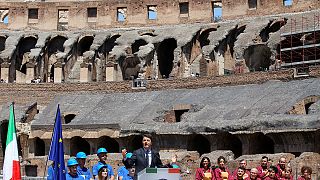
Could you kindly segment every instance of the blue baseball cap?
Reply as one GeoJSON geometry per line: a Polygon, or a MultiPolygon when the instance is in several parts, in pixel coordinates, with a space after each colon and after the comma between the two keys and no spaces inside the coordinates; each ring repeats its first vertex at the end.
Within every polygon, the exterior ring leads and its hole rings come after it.
{"type": "Polygon", "coordinates": [[[103,153],[107,153],[107,150],[104,148],[100,148],[97,150],[97,154],[103,153]]]}
{"type": "Polygon", "coordinates": [[[72,158],[70,158],[67,162],[67,166],[70,167],[71,166],[78,165],[78,163],[76,159],[72,158]]]}
{"type": "Polygon", "coordinates": [[[76,158],[81,159],[83,159],[87,158],[86,154],[83,152],[79,152],[76,154],[76,158]]]}
{"type": "Polygon", "coordinates": [[[131,153],[126,153],[126,158],[131,158],[133,154],[131,153]]]}

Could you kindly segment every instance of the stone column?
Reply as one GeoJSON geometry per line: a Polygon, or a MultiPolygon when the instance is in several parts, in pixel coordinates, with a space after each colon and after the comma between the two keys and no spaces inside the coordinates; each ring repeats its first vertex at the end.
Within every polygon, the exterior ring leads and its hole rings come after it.
{"type": "Polygon", "coordinates": [[[89,72],[90,64],[84,62],[80,64],[80,82],[89,82],[89,72]]]}
{"type": "Polygon", "coordinates": [[[26,68],[26,79],[25,77],[26,83],[31,83],[31,80],[35,79],[34,74],[35,69],[34,71],[35,64],[33,63],[27,63],[26,66],[27,70],[26,68]]]}
{"type": "Polygon", "coordinates": [[[106,65],[106,81],[114,81],[115,79],[115,64],[112,62],[108,62],[106,65]]]}
{"type": "Polygon", "coordinates": [[[62,63],[60,62],[56,62],[56,64],[54,64],[54,83],[61,83],[62,81],[62,73],[63,75],[62,70],[62,63]]]}
{"type": "Polygon", "coordinates": [[[1,79],[5,81],[4,82],[8,83],[9,81],[9,71],[10,63],[6,62],[3,62],[1,65],[1,79]]]}

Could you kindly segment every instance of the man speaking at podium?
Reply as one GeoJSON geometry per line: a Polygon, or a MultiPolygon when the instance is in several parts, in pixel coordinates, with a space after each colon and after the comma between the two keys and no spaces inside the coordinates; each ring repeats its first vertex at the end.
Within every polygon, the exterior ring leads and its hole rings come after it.
{"type": "MultiPolygon", "coordinates": [[[[169,164],[165,165],[166,166],[163,165],[158,152],[152,149],[152,136],[149,134],[144,134],[143,137],[142,141],[143,147],[139,149],[134,151],[133,154],[130,159],[125,158],[126,153],[126,149],[122,150],[123,159],[123,163],[126,165],[135,166],[136,171],[136,177],[139,172],[148,167],[153,168],[159,168],[164,167],[171,168],[173,167],[169,164]]],[[[175,163],[176,159],[177,158],[173,158],[172,161],[175,161],[172,163],[175,163]]]]}

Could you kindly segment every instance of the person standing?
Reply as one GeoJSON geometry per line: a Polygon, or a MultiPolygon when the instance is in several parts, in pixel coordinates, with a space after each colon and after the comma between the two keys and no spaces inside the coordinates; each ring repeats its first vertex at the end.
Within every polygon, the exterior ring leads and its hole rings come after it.
{"type": "Polygon", "coordinates": [[[269,175],[268,168],[269,168],[268,165],[269,158],[267,156],[263,156],[261,159],[261,163],[260,166],[257,167],[258,173],[258,177],[262,179],[264,179],[269,175]]]}
{"type": "Polygon", "coordinates": [[[307,166],[303,166],[301,169],[301,174],[303,175],[299,176],[298,180],[311,180],[312,169],[311,168],[307,166]]]}
{"type": "Polygon", "coordinates": [[[209,158],[207,157],[203,157],[200,163],[200,169],[199,167],[196,171],[196,176],[195,174],[196,178],[194,179],[199,180],[214,180],[214,170],[211,169],[211,163],[209,158]]]}
{"type": "MultiPolygon", "coordinates": [[[[246,169],[247,163],[245,159],[241,159],[239,162],[239,167],[244,168],[245,169],[245,173],[243,177],[243,179],[245,179],[249,177],[250,175],[250,171],[246,169]]],[[[233,173],[233,177],[237,177],[238,175],[237,176],[238,172],[238,168],[237,167],[233,173]]]]}
{"type": "Polygon", "coordinates": [[[78,164],[77,171],[78,175],[82,176],[86,179],[84,180],[91,180],[89,179],[93,177],[92,176],[90,170],[91,169],[86,168],[85,165],[86,159],[87,157],[85,153],[83,152],[79,152],[76,154],[76,158],[79,165],[78,164]]]}
{"type": "Polygon", "coordinates": [[[214,170],[215,178],[217,180],[233,180],[233,177],[229,170],[226,166],[225,164],[226,162],[225,158],[222,156],[221,156],[217,159],[218,167],[214,170]]]}
{"type": "Polygon", "coordinates": [[[164,167],[160,158],[160,156],[158,152],[153,149],[152,148],[152,136],[149,134],[144,134],[143,136],[142,143],[143,147],[138,149],[134,151],[131,157],[132,158],[127,158],[125,157],[126,153],[126,149],[122,150],[123,159],[123,163],[127,166],[131,166],[135,165],[136,174],[137,174],[144,169],[148,167],[155,168],[159,168],[164,167]],[[129,161],[127,160],[132,159],[129,161]]]}
{"type": "Polygon", "coordinates": [[[107,157],[107,150],[104,148],[99,148],[97,151],[97,155],[99,159],[99,162],[93,166],[92,170],[93,178],[95,179],[98,174],[99,169],[100,165],[102,165],[107,166],[108,170],[108,178],[109,176],[110,180],[114,180],[114,174],[113,169],[110,165],[106,163],[107,157]]]}

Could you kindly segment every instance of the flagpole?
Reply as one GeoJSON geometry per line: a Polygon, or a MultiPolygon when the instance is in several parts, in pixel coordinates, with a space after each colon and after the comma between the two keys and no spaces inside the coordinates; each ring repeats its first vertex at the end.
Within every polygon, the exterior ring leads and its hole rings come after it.
{"type": "MultiPolygon", "coordinates": [[[[43,180],[45,180],[47,168],[49,156],[49,153],[47,156],[45,167],[43,176],[43,180]]],[[[56,110],[56,114],[54,123],[52,135],[51,139],[51,141],[54,134],[54,131],[55,127],[54,129],[56,122],[58,112],[56,110]]],[[[58,103],[58,107],[59,109],[59,105],[58,103]]],[[[51,150],[51,146],[50,144],[50,148],[51,150]]]]}

